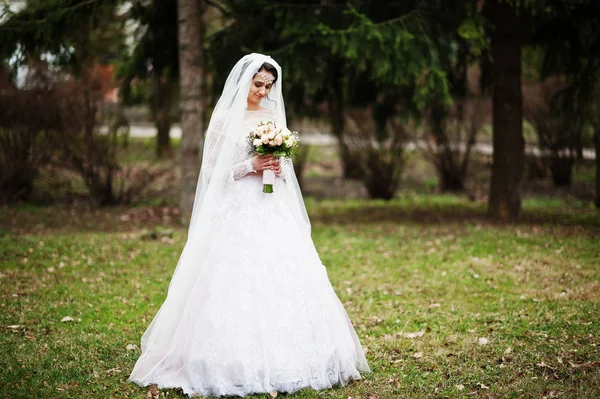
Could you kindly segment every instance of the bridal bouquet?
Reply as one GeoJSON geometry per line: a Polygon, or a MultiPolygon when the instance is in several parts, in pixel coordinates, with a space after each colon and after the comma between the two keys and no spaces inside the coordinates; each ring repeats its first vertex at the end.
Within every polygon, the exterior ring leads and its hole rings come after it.
{"type": "MultiPolygon", "coordinates": [[[[278,158],[284,157],[289,158],[298,151],[298,139],[296,136],[297,132],[292,132],[286,128],[279,128],[274,121],[270,121],[262,122],[261,120],[256,128],[252,131],[248,137],[248,141],[252,149],[252,153],[257,153],[263,155],[272,155],[278,158]]],[[[275,174],[273,170],[265,169],[263,172],[263,192],[268,193],[272,193],[275,180],[275,174]]]]}

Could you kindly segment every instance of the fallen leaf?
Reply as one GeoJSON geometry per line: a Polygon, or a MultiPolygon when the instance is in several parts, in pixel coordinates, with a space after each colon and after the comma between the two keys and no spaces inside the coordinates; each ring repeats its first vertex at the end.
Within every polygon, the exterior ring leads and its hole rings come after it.
{"type": "Polygon", "coordinates": [[[110,369],[106,371],[107,374],[116,373],[120,373],[121,371],[122,370],[118,367],[115,368],[111,369],[110,369]]]}
{"type": "Polygon", "coordinates": [[[441,304],[439,303],[434,303],[429,306],[430,309],[435,308],[437,308],[441,306],[441,304]]]}
{"type": "Polygon", "coordinates": [[[157,386],[158,385],[153,384],[152,386],[151,384],[146,392],[146,399],[158,399],[159,397],[159,392],[157,386]]]}
{"type": "Polygon", "coordinates": [[[477,384],[479,385],[481,389],[489,389],[489,387],[482,383],[477,384]]]}
{"type": "Polygon", "coordinates": [[[70,316],[66,316],[61,319],[61,322],[72,322],[75,320],[70,316]]]}
{"type": "Polygon", "coordinates": [[[464,385],[460,384],[458,384],[454,386],[456,387],[456,388],[459,392],[464,390],[465,386],[464,388],[464,385]]]}
{"type": "Polygon", "coordinates": [[[408,332],[401,333],[401,334],[404,338],[413,339],[417,337],[421,337],[425,334],[425,330],[423,330],[416,332],[412,332],[408,333],[408,332]]]}
{"type": "Polygon", "coordinates": [[[132,351],[137,350],[138,346],[133,344],[129,344],[126,346],[126,350],[128,351],[132,351]]]}
{"type": "Polygon", "coordinates": [[[507,347],[504,351],[504,354],[507,355],[511,354],[512,353],[512,349],[511,347],[507,347]]]}
{"type": "Polygon", "coordinates": [[[274,392],[270,392],[269,395],[272,398],[276,398],[278,396],[278,392],[276,391],[272,391],[274,392]]]}
{"type": "Polygon", "coordinates": [[[481,345],[487,345],[489,342],[490,341],[486,338],[482,337],[478,339],[478,344],[481,345]]]}
{"type": "Polygon", "coordinates": [[[423,357],[423,352],[418,352],[416,353],[412,356],[416,359],[418,359],[423,357]]]}

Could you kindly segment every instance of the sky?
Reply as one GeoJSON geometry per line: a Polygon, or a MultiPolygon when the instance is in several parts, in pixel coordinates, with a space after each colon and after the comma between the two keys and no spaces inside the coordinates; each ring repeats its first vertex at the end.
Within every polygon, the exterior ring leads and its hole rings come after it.
{"type": "Polygon", "coordinates": [[[15,12],[24,7],[26,1],[24,0],[3,0],[5,4],[7,2],[11,10],[15,12]]]}

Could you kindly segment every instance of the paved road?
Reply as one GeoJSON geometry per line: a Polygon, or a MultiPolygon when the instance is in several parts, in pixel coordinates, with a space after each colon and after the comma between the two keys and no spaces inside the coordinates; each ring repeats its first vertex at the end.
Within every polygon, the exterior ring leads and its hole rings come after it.
{"type": "MultiPolygon", "coordinates": [[[[335,138],[330,135],[316,132],[301,135],[301,142],[312,145],[331,145],[336,143],[335,138]]],[[[156,137],[156,129],[150,125],[132,125],[130,128],[130,135],[133,137],[156,137]]],[[[478,143],[473,147],[473,151],[485,155],[492,155],[493,151],[492,145],[488,143],[478,143]]],[[[426,149],[426,142],[419,140],[409,142],[406,146],[407,150],[414,150],[417,148],[426,149]]],[[[536,156],[541,156],[541,151],[536,146],[526,146],[526,154],[532,154],[536,156]]],[[[181,138],[181,128],[178,126],[173,126],[170,131],[171,138],[181,138]]],[[[583,153],[584,159],[595,160],[595,151],[592,149],[584,149],[583,153]]],[[[464,148],[465,145],[460,146],[464,148]]]]}
{"type": "MultiPolygon", "coordinates": [[[[303,134],[301,138],[303,142],[313,145],[328,145],[335,144],[335,139],[330,135],[319,133],[311,133],[307,134],[303,134]]],[[[132,125],[130,128],[130,135],[133,137],[156,137],[156,129],[150,125],[132,125]]],[[[170,133],[171,138],[181,138],[181,129],[178,125],[171,128],[170,133]]]]}

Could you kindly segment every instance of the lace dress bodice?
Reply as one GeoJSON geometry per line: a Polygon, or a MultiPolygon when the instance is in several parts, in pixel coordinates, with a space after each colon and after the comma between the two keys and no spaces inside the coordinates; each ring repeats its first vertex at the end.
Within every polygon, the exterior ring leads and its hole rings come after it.
{"type": "Polygon", "coordinates": [[[250,147],[247,138],[250,132],[255,129],[259,122],[264,121],[275,120],[274,113],[269,109],[262,109],[257,111],[247,110],[244,117],[244,130],[240,135],[233,157],[233,161],[232,176],[235,181],[254,171],[251,164],[250,147]]]}

